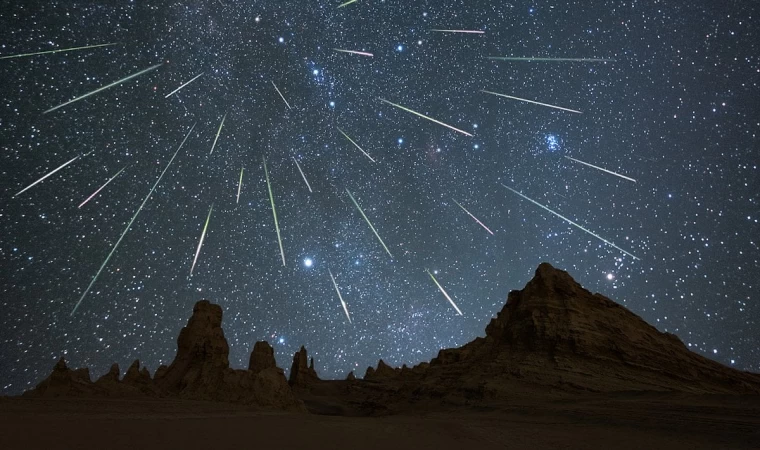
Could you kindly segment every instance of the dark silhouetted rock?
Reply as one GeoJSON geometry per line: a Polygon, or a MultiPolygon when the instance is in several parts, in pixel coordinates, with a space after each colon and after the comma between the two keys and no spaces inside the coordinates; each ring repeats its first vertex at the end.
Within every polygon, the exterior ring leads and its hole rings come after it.
{"type": "Polygon", "coordinates": [[[374,381],[378,381],[389,380],[394,379],[401,375],[402,370],[398,368],[393,368],[387,365],[381,358],[378,363],[378,367],[376,369],[369,367],[366,372],[364,378],[365,380],[374,381]]]}
{"type": "Polygon", "coordinates": [[[120,369],[118,364],[114,363],[110,368],[108,372],[99,378],[96,382],[96,384],[114,384],[119,382],[120,374],[120,369]]]}
{"type": "Polygon", "coordinates": [[[306,349],[302,346],[299,351],[294,354],[290,375],[289,382],[291,386],[305,386],[319,380],[315,370],[313,358],[311,360],[310,365],[307,365],[308,358],[306,349]]]}
{"type": "Polygon", "coordinates": [[[89,369],[85,368],[74,370],[69,369],[66,364],[65,359],[62,357],[55,365],[51,374],[37,385],[34,389],[23,393],[27,396],[48,397],[89,396],[95,395],[95,389],[89,374],[89,369]]]}
{"type": "Polygon", "coordinates": [[[353,371],[350,371],[346,378],[347,381],[355,381],[356,379],[356,378],[353,371]]]}
{"type": "Polygon", "coordinates": [[[263,370],[276,367],[276,363],[273,349],[269,343],[265,341],[257,341],[254,346],[250,356],[248,370],[254,373],[257,373],[263,370]]]}
{"type": "Polygon", "coordinates": [[[158,383],[165,376],[168,369],[168,367],[167,366],[162,364],[157,369],[154,376],[154,381],[158,383]]]}

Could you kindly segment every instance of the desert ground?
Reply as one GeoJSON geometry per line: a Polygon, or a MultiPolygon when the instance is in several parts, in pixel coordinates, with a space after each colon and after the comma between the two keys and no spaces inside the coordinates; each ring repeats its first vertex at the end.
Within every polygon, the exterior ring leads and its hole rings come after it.
{"type": "MultiPolygon", "coordinates": [[[[457,405],[428,412],[415,411],[386,416],[354,417],[276,412],[223,403],[159,399],[69,399],[5,398],[0,401],[0,449],[152,449],[295,448],[328,449],[348,448],[375,449],[543,449],[697,449],[760,448],[760,396],[694,395],[638,392],[613,394],[592,394],[581,397],[546,400],[516,399],[505,404],[472,408],[457,405]]],[[[311,401],[311,409],[320,407],[311,401]]]]}

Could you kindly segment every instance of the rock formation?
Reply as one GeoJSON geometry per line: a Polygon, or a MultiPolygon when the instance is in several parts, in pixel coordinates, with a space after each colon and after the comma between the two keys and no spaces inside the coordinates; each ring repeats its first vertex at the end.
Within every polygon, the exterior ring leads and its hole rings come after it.
{"type": "Polygon", "coordinates": [[[305,386],[319,380],[319,378],[314,368],[314,362],[313,357],[307,367],[308,356],[307,358],[307,352],[304,346],[302,346],[299,351],[294,354],[293,361],[290,374],[289,383],[292,386],[305,386]]]}
{"type": "Polygon", "coordinates": [[[258,373],[263,370],[276,367],[276,363],[273,349],[267,341],[257,341],[254,346],[250,356],[248,370],[254,373],[258,373]]]}

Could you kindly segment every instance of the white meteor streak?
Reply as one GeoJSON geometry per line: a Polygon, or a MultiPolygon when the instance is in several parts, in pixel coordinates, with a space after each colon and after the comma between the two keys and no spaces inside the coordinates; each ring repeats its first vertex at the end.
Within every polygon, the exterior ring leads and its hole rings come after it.
{"type": "Polygon", "coordinates": [[[304,173],[299,164],[297,159],[294,156],[293,159],[300,173],[308,188],[310,193],[312,193],[313,192],[311,187],[304,173]]]}
{"type": "Polygon", "coordinates": [[[94,284],[127,233],[141,211],[153,193],[181,149],[192,132],[195,126],[195,123],[191,128],[174,154],[154,184],[146,197],[129,222],[118,240],[113,247],[105,260],[73,309],[70,314],[72,317],[94,284]]]}
{"type": "Polygon", "coordinates": [[[17,193],[13,196],[14,198],[19,195],[51,176],[60,170],[64,168],[79,158],[81,155],[73,158],[57,168],[42,177],[28,186],[17,193]]]}
{"type": "Polygon", "coordinates": [[[357,148],[367,157],[373,162],[377,162],[366,152],[355,142],[344,132],[338,127],[336,127],[340,133],[350,141],[357,148]]]}
{"type": "Polygon", "coordinates": [[[170,93],[165,96],[165,98],[167,98],[179,91],[194,81],[198,78],[203,75],[203,72],[202,72],[187,82],[183,84],[170,93]]]}
{"type": "Polygon", "coordinates": [[[362,209],[354,198],[350,191],[347,188],[346,191],[350,198],[357,208],[362,216],[365,220],[381,244],[392,259],[393,256],[374,227],[365,214],[362,209]]]}
{"type": "Polygon", "coordinates": [[[239,200],[241,192],[243,176],[244,168],[241,168],[239,183],[238,191],[237,194],[237,198],[236,203],[240,204],[239,203],[239,200]]]}
{"type": "Polygon", "coordinates": [[[77,207],[80,208],[88,202],[94,197],[112,181],[125,170],[128,166],[129,165],[125,166],[112,177],[104,184],[92,194],[77,207]]]}
{"type": "Polygon", "coordinates": [[[558,213],[541,204],[519,192],[505,185],[500,183],[504,187],[541,208],[551,213],[572,225],[609,245],[625,254],[630,256],[636,260],[641,259],[600,236],[558,213]]]}
{"type": "Polygon", "coordinates": [[[223,127],[226,117],[227,114],[225,114],[222,119],[215,138],[211,148],[210,155],[211,153],[212,155],[216,145],[223,127]]]}
{"type": "Polygon", "coordinates": [[[335,48],[332,49],[338,52],[341,52],[358,55],[371,57],[375,56],[372,53],[359,51],[341,49],[335,48]]]}
{"type": "Polygon", "coordinates": [[[520,101],[547,107],[579,114],[583,113],[580,111],[570,109],[558,106],[540,102],[526,99],[512,96],[485,90],[481,90],[481,92],[506,98],[520,101]]]}
{"type": "Polygon", "coordinates": [[[565,158],[569,159],[576,162],[580,163],[593,168],[613,175],[635,183],[638,182],[634,179],[620,174],[603,168],[571,157],[565,155],[565,158]]]}
{"type": "Polygon", "coordinates": [[[443,126],[463,134],[467,136],[472,137],[473,135],[469,133],[437,120],[395,103],[393,103],[382,98],[377,98],[386,103],[408,112],[443,126]]]}
{"type": "Polygon", "coordinates": [[[339,5],[337,8],[341,8],[353,3],[354,3],[358,0],[350,0],[344,3],[339,5]]]}
{"type": "Polygon", "coordinates": [[[438,32],[455,33],[476,34],[485,34],[485,31],[477,30],[462,30],[440,29],[433,29],[430,31],[438,32]]]}
{"type": "Polygon", "coordinates": [[[437,286],[441,292],[446,298],[454,308],[460,316],[463,315],[461,311],[441,285],[434,276],[428,269],[425,269],[428,274],[437,286]]]}
{"type": "Polygon", "coordinates": [[[494,235],[494,233],[478,219],[465,208],[458,202],[454,199],[452,198],[453,201],[465,212],[480,225],[488,232],[492,235],[494,235]]]}
{"type": "Polygon", "coordinates": [[[332,273],[328,267],[328,271],[335,289],[338,295],[343,308],[349,323],[352,323],[347,307],[347,305],[343,298],[332,273]]]}
{"type": "Polygon", "coordinates": [[[109,46],[118,45],[118,43],[109,43],[105,44],[101,44],[86,46],[68,48],[55,50],[43,51],[29,53],[10,55],[4,56],[0,56],[0,60],[7,59],[26,57],[55,53],[75,51],[109,46]]]}
{"type": "Polygon", "coordinates": [[[272,190],[265,159],[266,158],[262,157],[269,196],[273,214],[279,246],[283,264],[284,268],[286,265],[286,261],[283,248],[276,210],[272,190]]]}
{"type": "Polygon", "coordinates": [[[213,204],[212,204],[209,211],[199,242],[194,258],[190,273],[191,278],[192,277],[195,265],[196,265],[201,249],[206,234],[213,208],[213,204]]]}
{"type": "Polygon", "coordinates": [[[162,63],[148,68],[133,74],[90,92],[49,109],[43,112],[43,114],[47,114],[58,109],[93,95],[109,88],[116,86],[134,78],[154,70],[163,65],[162,63]]]}
{"type": "Polygon", "coordinates": [[[285,103],[288,108],[291,109],[293,109],[292,108],[287,101],[281,92],[278,88],[273,81],[270,80],[277,92],[285,103]]]}

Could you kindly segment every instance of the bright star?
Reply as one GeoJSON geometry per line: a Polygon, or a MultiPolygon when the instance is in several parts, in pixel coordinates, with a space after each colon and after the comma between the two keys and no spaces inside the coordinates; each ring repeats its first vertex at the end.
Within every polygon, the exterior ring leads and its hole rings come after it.
{"type": "Polygon", "coordinates": [[[305,258],[303,262],[306,267],[312,267],[313,265],[313,260],[310,258],[305,258]]]}

